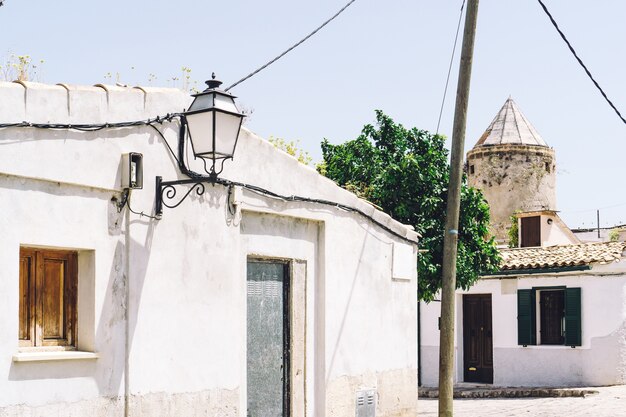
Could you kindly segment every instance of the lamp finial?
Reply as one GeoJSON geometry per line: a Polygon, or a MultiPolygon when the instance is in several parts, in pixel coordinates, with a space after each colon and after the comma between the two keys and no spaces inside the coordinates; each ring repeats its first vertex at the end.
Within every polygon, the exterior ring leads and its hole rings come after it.
{"type": "Polygon", "coordinates": [[[216,79],[216,76],[214,71],[212,74],[212,79],[210,80],[205,81],[205,82],[208,87],[208,89],[215,89],[219,88],[222,83],[222,82],[216,79]]]}

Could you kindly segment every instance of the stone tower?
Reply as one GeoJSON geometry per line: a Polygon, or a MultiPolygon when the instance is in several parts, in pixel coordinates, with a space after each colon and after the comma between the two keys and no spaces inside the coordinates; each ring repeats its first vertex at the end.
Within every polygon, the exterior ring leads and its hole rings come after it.
{"type": "Polygon", "coordinates": [[[554,150],[548,146],[522,113],[515,102],[509,97],[492,122],[473,148],[467,154],[467,170],[469,185],[481,190],[490,206],[491,224],[492,232],[499,244],[507,243],[508,239],[507,232],[511,225],[510,217],[517,211],[527,212],[534,211],[556,210],[555,173],[556,164],[554,150]]]}

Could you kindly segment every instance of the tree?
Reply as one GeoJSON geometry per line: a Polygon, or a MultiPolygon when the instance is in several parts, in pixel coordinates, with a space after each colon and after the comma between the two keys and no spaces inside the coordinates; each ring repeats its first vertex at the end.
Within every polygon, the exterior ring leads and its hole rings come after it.
{"type": "MultiPolygon", "coordinates": [[[[319,172],[360,196],[379,206],[395,219],[414,226],[417,232],[421,234],[420,248],[423,252],[418,255],[419,299],[431,302],[441,287],[441,276],[447,189],[449,173],[448,151],[444,147],[445,138],[416,128],[408,129],[397,123],[377,109],[375,126],[369,124],[364,127],[360,136],[355,139],[339,145],[330,144],[325,138],[322,144],[323,161],[318,167],[319,172]]],[[[468,289],[483,273],[496,271],[500,260],[493,237],[488,237],[489,207],[480,191],[469,187],[464,179],[461,195],[461,205],[457,267],[457,288],[468,289]]]]}

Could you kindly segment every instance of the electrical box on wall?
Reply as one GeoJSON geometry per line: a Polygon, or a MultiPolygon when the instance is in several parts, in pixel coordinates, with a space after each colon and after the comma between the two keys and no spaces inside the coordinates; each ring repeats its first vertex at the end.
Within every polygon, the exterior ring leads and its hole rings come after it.
{"type": "Polygon", "coordinates": [[[122,168],[121,185],[123,189],[143,189],[143,154],[131,152],[132,153],[122,154],[122,168]]]}

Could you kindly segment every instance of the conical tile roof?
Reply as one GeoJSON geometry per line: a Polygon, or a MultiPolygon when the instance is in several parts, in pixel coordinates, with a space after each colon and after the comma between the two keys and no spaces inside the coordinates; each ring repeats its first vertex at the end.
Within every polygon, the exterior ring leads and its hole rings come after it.
{"type": "Polygon", "coordinates": [[[499,145],[504,144],[516,144],[529,145],[549,147],[539,134],[522,113],[516,104],[510,96],[504,104],[494,119],[474,147],[499,145]]]}

